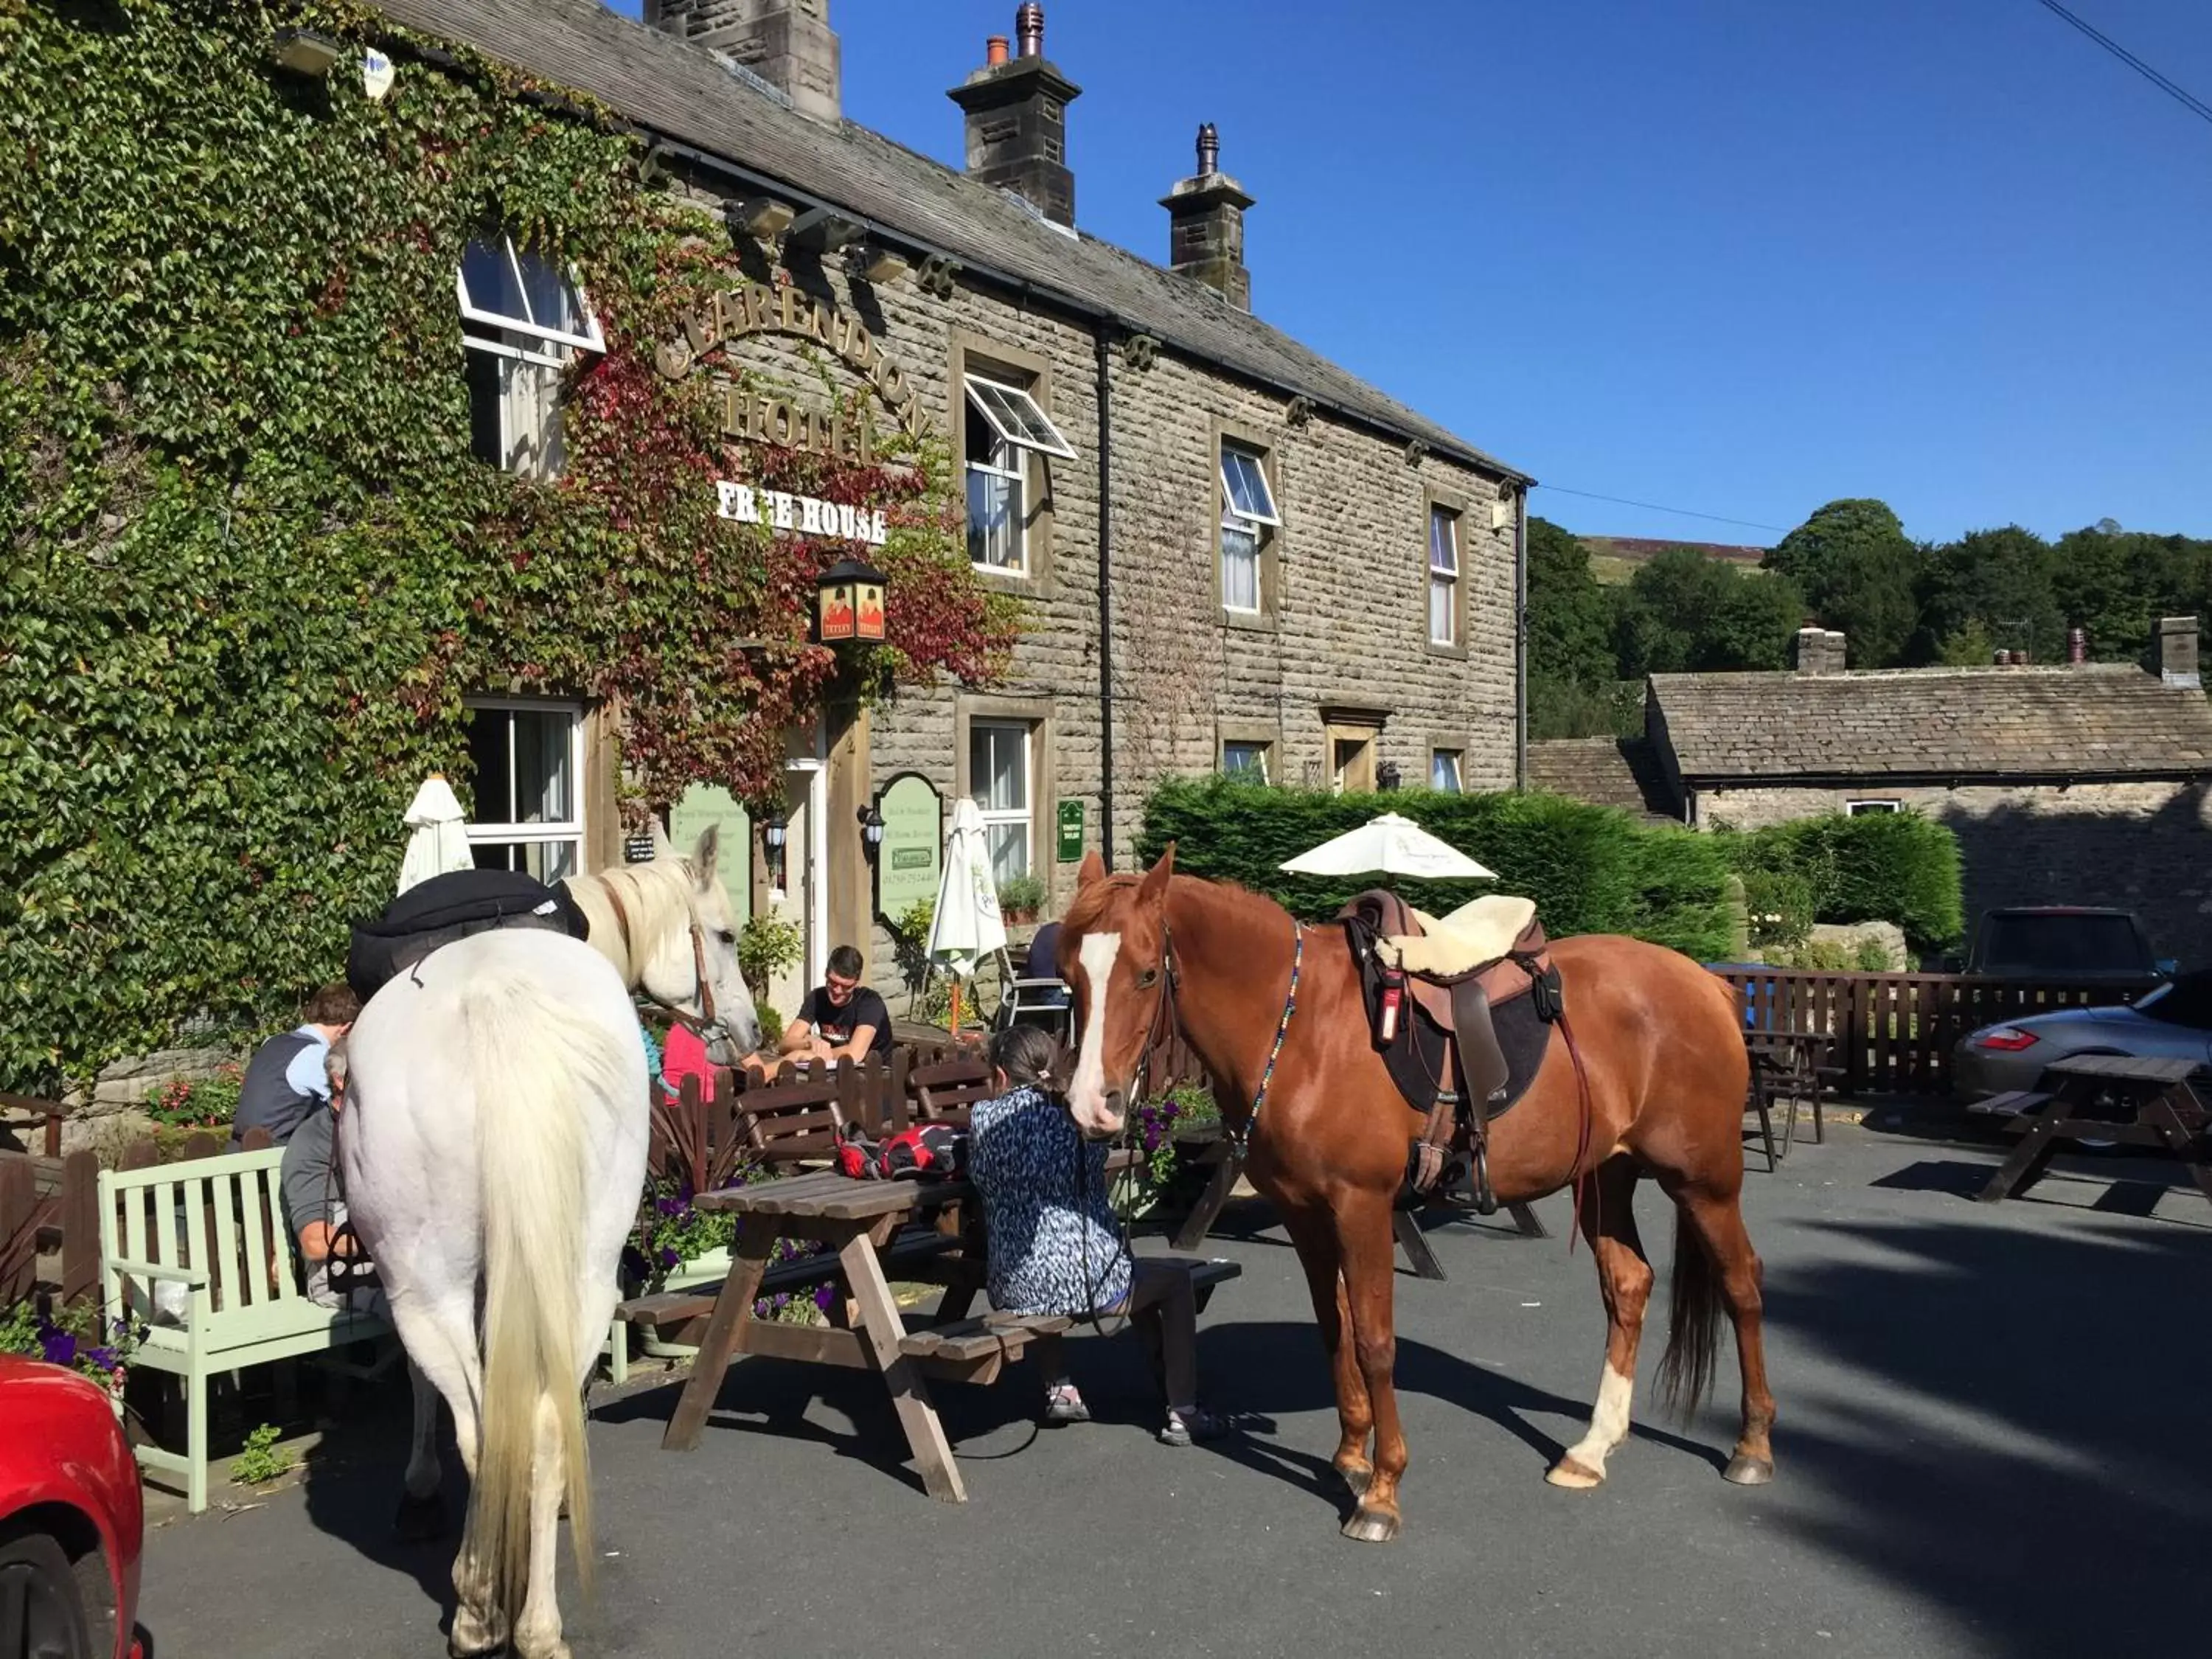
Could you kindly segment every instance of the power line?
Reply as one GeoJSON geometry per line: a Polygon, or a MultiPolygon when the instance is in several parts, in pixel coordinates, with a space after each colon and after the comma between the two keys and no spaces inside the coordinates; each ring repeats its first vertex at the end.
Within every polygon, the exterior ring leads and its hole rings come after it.
{"type": "Polygon", "coordinates": [[[2212,124],[2212,105],[2195,96],[2056,0],[2039,0],[2037,2],[2160,88],[2201,118],[2212,124]]]}
{"type": "Polygon", "coordinates": [[[1709,521],[1760,529],[1786,535],[1790,527],[1709,514],[1571,489],[1547,483],[1539,483],[1534,489],[1709,521]]]}

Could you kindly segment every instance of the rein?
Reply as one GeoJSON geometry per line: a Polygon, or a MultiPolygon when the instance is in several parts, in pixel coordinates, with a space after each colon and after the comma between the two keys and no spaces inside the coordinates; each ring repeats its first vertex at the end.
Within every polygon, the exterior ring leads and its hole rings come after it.
{"type": "Polygon", "coordinates": [[[695,975],[695,997],[702,1012],[696,1017],[682,1006],[658,996],[644,984],[641,965],[636,963],[633,929],[625,908],[613,884],[601,879],[599,889],[613,912],[626,960],[639,971],[638,993],[705,1041],[729,1038],[726,1026],[718,1017],[714,998],[705,968],[702,929],[695,916],[689,926],[695,975]]]}

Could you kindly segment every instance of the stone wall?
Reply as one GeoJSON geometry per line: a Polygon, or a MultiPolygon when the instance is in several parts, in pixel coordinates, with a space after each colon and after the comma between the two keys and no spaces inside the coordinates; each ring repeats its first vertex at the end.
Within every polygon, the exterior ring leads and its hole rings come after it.
{"type": "Polygon", "coordinates": [[[1698,790],[1698,823],[1747,830],[1844,809],[1849,800],[1894,799],[1953,829],[1962,852],[1965,908],[1969,932],[1984,909],[2014,905],[2075,903],[2130,908],[2140,916],[2159,955],[2177,957],[2186,966],[2212,965],[2212,784],[2159,781],[2045,786],[1829,789],[1790,787],[1698,790]]]}
{"type": "MultiPolygon", "coordinates": [[[[1212,770],[1224,733],[1273,740],[1278,779],[1302,784],[1329,776],[1323,709],[1355,707],[1382,720],[1376,760],[1395,763],[1408,787],[1426,782],[1431,748],[1461,749],[1467,788],[1511,787],[1515,720],[1512,529],[1491,527],[1498,485],[1487,476],[1317,412],[1294,424],[1288,399],[1163,349],[1146,368],[1119,343],[1112,349],[1115,862],[1126,866],[1146,791],[1164,775],[1212,770]],[[1224,431],[1268,451],[1284,527],[1276,534],[1273,615],[1264,626],[1233,623],[1218,606],[1217,445],[1224,431]],[[1466,648],[1443,655],[1427,647],[1427,514],[1431,497],[1460,507],[1466,648]]],[[[1101,845],[1102,744],[1098,650],[1098,424],[1097,343],[1088,322],[1032,307],[964,279],[943,298],[910,280],[877,287],[847,274],[841,262],[794,259],[789,270],[809,292],[861,319],[916,392],[930,433],[951,442],[957,474],[964,411],[958,364],[1022,374],[1078,457],[1030,463],[1032,575],[988,577],[1028,603],[1024,629],[1002,682],[971,691],[949,684],[907,695],[869,719],[865,798],[895,772],[919,771],[951,800],[966,787],[966,722],[992,717],[1036,721],[1032,866],[1052,886],[1045,915],[1065,908],[1077,866],[1055,860],[1052,817],[1058,799],[1085,801],[1087,845],[1101,845]]],[[[787,336],[763,333],[731,343],[731,360],[805,400],[824,402],[823,377],[842,393],[860,384],[851,368],[787,336]]],[[[848,814],[830,822],[832,914],[857,914],[851,896],[869,880],[848,814]]],[[[890,988],[892,941],[878,925],[867,944],[872,978],[890,988]]],[[[703,208],[726,204],[694,182],[677,187],[703,208]]],[[[764,257],[749,262],[755,280],[776,280],[764,257]]]]}

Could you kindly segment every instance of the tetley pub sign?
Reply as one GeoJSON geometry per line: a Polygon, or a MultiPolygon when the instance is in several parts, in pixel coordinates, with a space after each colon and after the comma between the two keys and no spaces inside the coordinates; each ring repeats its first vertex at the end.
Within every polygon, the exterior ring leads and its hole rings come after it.
{"type": "MultiPolygon", "coordinates": [[[[888,412],[912,435],[921,435],[923,418],[918,394],[898,362],[884,353],[864,322],[836,305],[818,301],[794,286],[775,288],[750,281],[715,293],[707,310],[685,314],[682,337],[657,349],[656,365],[668,378],[679,379],[708,353],[728,342],[755,335],[784,335],[824,346],[864,378],[888,412]]],[[[848,423],[842,409],[820,410],[788,397],[765,395],[724,380],[720,386],[721,431],[730,440],[808,451],[836,459],[873,465],[873,434],[865,413],[848,423]]]]}

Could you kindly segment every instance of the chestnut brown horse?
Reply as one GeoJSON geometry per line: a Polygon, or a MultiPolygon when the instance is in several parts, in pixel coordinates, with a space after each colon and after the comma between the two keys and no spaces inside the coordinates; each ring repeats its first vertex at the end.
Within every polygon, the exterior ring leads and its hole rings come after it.
{"type": "MultiPolygon", "coordinates": [[[[1340,927],[1300,927],[1275,902],[1240,888],[1173,876],[1173,846],[1147,873],[1107,876],[1095,852],[1085,862],[1058,946],[1081,1027],[1068,1103],[1087,1134],[1115,1133],[1143,1055],[1175,1028],[1209,1069],[1231,1135],[1249,1131],[1248,1175],[1281,1216],[1301,1258],[1334,1378],[1342,1435],[1333,1462],[1358,1501],[1343,1531],[1359,1540],[1386,1541],[1401,1529],[1398,1487],[1407,1458],[1393,1385],[1394,1201],[1423,1118],[1407,1106],[1372,1045],[1351,949],[1340,927]]],[[[1588,1431],[1548,1471],[1554,1486],[1591,1488],[1604,1480],[1607,1457],[1627,1436],[1639,1336],[1654,1278],[1632,1213],[1638,1177],[1651,1174],[1678,1210],[1669,1342],[1658,1374],[1662,1393],[1692,1409],[1711,1382],[1721,1313],[1732,1317],[1742,1376],[1742,1426],[1725,1478],[1742,1485],[1771,1480],[1773,1417],[1762,1351],[1760,1268],[1739,1212],[1748,1063],[1734,991],[1680,953],[1628,938],[1592,935],[1552,941],[1568,1023],[1587,1080],[1587,1111],[1567,1042],[1553,1042],[1535,1080],[1490,1130],[1488,1171],[1501,1201],[1528,1200],[1577,1183],[1580,1224],[1595,1255],[1609,1330],[1596,1405],[1588,1431]]]]}

